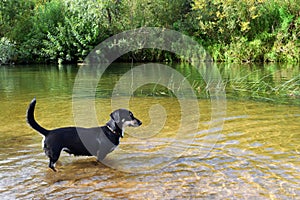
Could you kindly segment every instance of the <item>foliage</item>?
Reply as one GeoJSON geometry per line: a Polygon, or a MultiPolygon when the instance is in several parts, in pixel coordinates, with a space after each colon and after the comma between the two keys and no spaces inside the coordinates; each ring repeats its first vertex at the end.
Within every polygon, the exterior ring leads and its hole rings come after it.
{"type": "Polygon", "coordinates": [[[192,5],[193,13],[197,20],[198,25],[194,31],[204,44],[210,47],[211,52],[216,60],[234,62],[273,61],[299,61],[299,37],[300,31],[299,27],[300,13],[300,0],[290,0],[261,0],[257,1],[251,0],[239,0],[238,2],[230,0],[214,0],[210,1],[202,0],[194,0],[192,5]],[[216,44],[218,44],[216,50],[216,44]]]}
{"type": "Polygon", "coordinates": [[[63,2],[61,1],[59,2],[63,7],[68,8],[64,13],[62,17],[63,21],[57,23],[56,28],[52,31],[48,31],[47,40],[44,40],[44,45],[43,52],[47,55],[52,59],[60,59],[64,61],[69,61],[82,59],[83,56],[87,55],[87,54],[99,40],[98,39],[101,28],[100,24],[103,21],[97,11],[103,8],[94,1],[74,1],[68,0],[63,2]],[[83,11],[85,12],[78,12],[83,11]]]}
{"type": "Polygon", "coordinates": [[[28,19],[30,16],[35,3],[33,0],[4,0],[0,1],[0,37],[4,36],[10,39],[17,40],[15,41],[22,40],[22,34],[29,32],[25,29],[30,27],[30,25],[28,23],[28,19]]]}
{"type": "Polygon", "coordinates": [[[10,41],[8,38],[2,37],[0,40],[0,65],[3,64],[7,64],[11,63],[14,58],[16,52],[15,47],[16,46],[12,43],[10,41]]]}
{"type": "MultiPolygon", "coordinates": [[[[14,59],[19,62],[51,62],[55,61],[70,62],[76,62],[81,60],[99,43],[111,36],[124,31],[146,26],[167,28],[176,30],[191,36],[207,49],[216,61],[239,62],[300,62],[300,0],[241,0],[237,1],[229,0],[144,0],[25,0],[1,0],[0,5],[0,38],[4,37],[14,45],[15,51],[14,59]]],[[[141,61],[164,61],[181,60],[177,56],[166,52],[154,49],[142,49],[121,57],[126,61],[136,60],[141,61]]]]}

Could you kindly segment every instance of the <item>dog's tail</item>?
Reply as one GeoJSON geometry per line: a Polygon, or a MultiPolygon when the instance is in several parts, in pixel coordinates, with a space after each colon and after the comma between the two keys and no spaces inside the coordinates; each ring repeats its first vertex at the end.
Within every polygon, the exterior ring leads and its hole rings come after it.
{"type": "Polygon", "coordinates": [[[36,99],[34,98],[31,102],[28,108],[27,113],[27,123],[34,129],[40,133],[45,136],[47,136],[49,132],[50,131],[40,126],[36,121],[34,117],[34,111],[36,103],[36,99]]]}

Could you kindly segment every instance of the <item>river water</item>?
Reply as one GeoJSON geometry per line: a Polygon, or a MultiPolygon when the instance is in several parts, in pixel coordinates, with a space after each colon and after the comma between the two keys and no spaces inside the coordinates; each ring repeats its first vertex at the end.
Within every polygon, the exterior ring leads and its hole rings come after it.
{"type": "MultiPolygon", "coordinates": [[[[41,147],[42,136],[27,126],[25,116],[27,107],[33,97],[37,97],[36,118],[41,125],[49,129],[74,125],[74,106],[72,97],[75,80],[79,67],[75,66],[0,66],[0,140],[0,199],[136,199],[300,199],[300,112],[298,90],[286,90],[287,94],[278,98],[271,95],[258,99],[259,92],[250,93],[247,83],[236,83],[249,80],[252,84],[254,79],[249,78],[249,74],[257,80],[266,77],[266,69],[238,68],[239,74],[233,66],[230,74],[228,68],[220,67],[221,74],[228,87],[234,85],[237,89],[233,91],[232,87],[227,89],[226,112],[222,118],[222,130],[213,126],[213,99],[202,96],[200,91],[194,110],[199,114],[199,118],[182,112],[180,100],[154,84],[138,88],[136,93],[130,98],[129,106],[137,118],[144,122],[140,128],[129,128],[115,151],[101,164],[93,157],[74,157],[63,152],[57,165],[58,172],[54,172],[48,168],[48,160],[41,147]],[[188,128],[196,123],[198,129],[188,128]],[[180,126],[188,127],[179,132],[180,126]],[[232,80],[232,76],[240,78],[232,80]],[[248,95],[254,98],[244,98],[248,95]]],[[[111,91],[118,79],[133,66],[126,64],[115,64],[101,79],[92,102],[96,109],[98,124],[105,124],[112,109],[111,91]]],[[[273,88],[279,88],[278,85],[299,76],[299,69],[285,69],[271,70],[274,75],[273,79],[268,78],[273,88]]],[[[189,81],[199,91],[205,90],[205,86],[189,81]]],[[[187,71],[188,67],[177,66],[178,70],[187,71]]],[[[191,104],[195,105],[195,100],[191,104]]]]}

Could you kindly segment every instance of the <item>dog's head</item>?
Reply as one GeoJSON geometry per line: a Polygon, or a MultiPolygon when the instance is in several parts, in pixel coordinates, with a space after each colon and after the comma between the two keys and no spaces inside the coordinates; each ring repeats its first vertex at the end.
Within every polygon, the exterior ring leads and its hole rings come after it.
{"type": "Polygon", "coordinates": [[[128,110],[124,109],[120,109],[116,110],[110,114],[111,119],[115,121],[115,122],[122,131],[122,133],[121,137],[123,137],[123,135],[125,127],[129,126],[133,127],[137,127],[141,125],[142,123],[139,119],[135,118],[132,112],[128,110]]]}

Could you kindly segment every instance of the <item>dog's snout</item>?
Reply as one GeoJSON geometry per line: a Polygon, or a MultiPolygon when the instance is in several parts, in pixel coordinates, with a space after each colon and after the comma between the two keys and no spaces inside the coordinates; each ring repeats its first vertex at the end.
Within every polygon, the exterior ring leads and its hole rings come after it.
{"type": "Polygon", "coordinates": [[[142,122],[139,120],[135,118],[134,121],[134,126],[138,126],[142,125],[142,122]]]}
{"type": "Polygon", "coordinates": [[[141,124],[143,123],[139,120],[137,120],[138,127],[139,126],[143,125],[141,124]]]}

